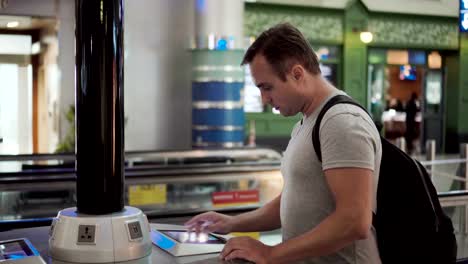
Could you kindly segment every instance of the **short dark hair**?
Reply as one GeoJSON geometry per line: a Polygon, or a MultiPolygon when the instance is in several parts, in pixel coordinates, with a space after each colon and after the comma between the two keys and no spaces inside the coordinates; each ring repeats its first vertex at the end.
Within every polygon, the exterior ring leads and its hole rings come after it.
{"type": "Polygon", "coordinates": [[[285,81],[287,73],[294,64],[299,63],[309,72],[315,75],[321,73],[317,56],[309,43],[298,29],[288,23],[281,23],[263,32],[253,43],[248,49],[243,58],[241,65],[243,65],[251,63],[257,54],[262,54],[278,75],[281,80],[285,81]]]}

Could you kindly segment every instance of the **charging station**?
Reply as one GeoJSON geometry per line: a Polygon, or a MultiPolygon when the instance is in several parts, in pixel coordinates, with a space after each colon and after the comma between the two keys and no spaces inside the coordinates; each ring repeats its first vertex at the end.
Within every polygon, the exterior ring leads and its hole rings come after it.
{"type": "Polygon", "coordinates": [[[152,253],[149,222],[140,209],[124,205],[124,144],[123,57],[123,19],[124,15],[123,0],[77,0],[75,6],[76,30],[75,34],[76,92],[76,181],[77,207],[62,209],[53,221],[49,234],[49,255],[55,260],[79,263],[103,263],[128,261],[142,258],[152,253]]]}

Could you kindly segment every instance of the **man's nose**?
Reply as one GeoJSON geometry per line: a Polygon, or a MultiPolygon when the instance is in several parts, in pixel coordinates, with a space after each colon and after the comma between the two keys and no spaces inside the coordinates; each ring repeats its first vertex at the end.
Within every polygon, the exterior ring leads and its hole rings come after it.
{"type": "Polygon", "coordinates": [[[270,100],[271,98],[267,95],[265,94],[267,93],[261,92],[262,103],[265,105],[265,104],[269,104],[271,100],[270,100]]]}

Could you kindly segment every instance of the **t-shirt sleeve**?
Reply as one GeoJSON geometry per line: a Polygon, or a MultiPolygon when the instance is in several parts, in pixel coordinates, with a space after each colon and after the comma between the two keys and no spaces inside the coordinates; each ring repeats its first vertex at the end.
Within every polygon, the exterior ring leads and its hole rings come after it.
{"type": "Polygon", "coordinates": [[[340,168],[349,167],[370,169],[374,171],[377,145],[375,137],[371,132],[376,129],[361,115],[367,113],[350,112],[332,114],[326,119],[322,120],[320,131],[320,137],[322,156],[322,166],[323,170],[334,168],[340,168]]]}
{"type": "Polygon", "coordinates": [[[291,131],[290,137],[292,138],[293,137],[296,135],[298,130],[302,124],[301,125],[301,120],[300,120],[297,122],[296,123],[291,131]]]}

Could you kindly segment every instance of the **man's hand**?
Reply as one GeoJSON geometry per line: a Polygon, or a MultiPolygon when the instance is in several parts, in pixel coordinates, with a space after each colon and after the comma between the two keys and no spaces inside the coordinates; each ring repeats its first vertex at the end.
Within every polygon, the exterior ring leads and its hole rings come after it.
{"type": "Polygon", "coordinates": [[[236,237],[228,240],[228,241],[221,253],[220,258],[224,260],[241,259],[247,260],[253,262],[257,264],[266,264],[271,262],[270,260],[272,247],[266,245],[259,241],[249,237],[236,237]]]}
{"type": "Polygon", "coordinates": [[[214,212],[208,212],[197,215],[185,223],[185,226],[190,230],[199,233],[203,232],[207,233],[214,232],[222,234],[226,234],[232,232],[233,226],[233,218],[234,217],[214,212]]]}

